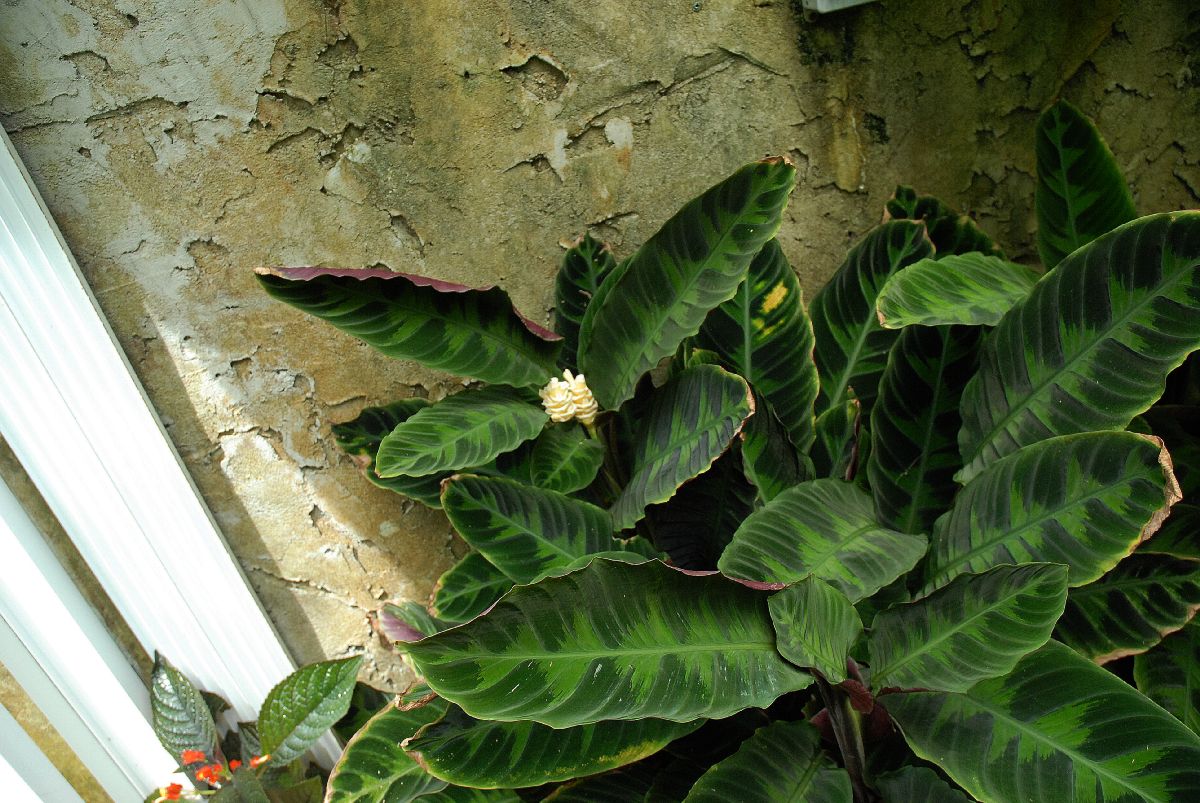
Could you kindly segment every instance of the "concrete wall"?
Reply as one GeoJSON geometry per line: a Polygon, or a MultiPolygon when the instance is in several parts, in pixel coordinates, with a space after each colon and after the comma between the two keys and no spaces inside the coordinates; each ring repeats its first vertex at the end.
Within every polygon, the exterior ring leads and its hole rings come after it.
{"type": "MultiPolygon", "coordinates": [[[[0,121],[12,137],[239,559],[298,659],[308,661],[377,645],[365,614],[388,598],[423,598],[461,550],[443,517],[369,486],[332,444],[329,425],[354,417],[364,406],[414,394],[438,397],[461,386],[455,379],[380,357],[355,341],[267,299],[251,278],[257,265],[383,265],[466,283],[500,283],[528,316],[547,322],[561,240],[590,230],[626,254],[681,203],[747,160],[785,152],[797,162],[801,177],[780,239],[809,293],[831,274],[848,245],[879,219],[882,203],[900,181],[972,210],[1013,255],[1032,259],[1033,129],[1038,111],[1061,94],[1097,118],[1131,180],[1140,210],[1200,206],[1200,15],[1189,1],[889,0],[826,18],[807,20],[787,2],[767,0],[457,0],[6,0],[0,4],[0,121]]],[[[396,661],[383,653],[367,677],[383,684],[404,679],[396,661]]]]}

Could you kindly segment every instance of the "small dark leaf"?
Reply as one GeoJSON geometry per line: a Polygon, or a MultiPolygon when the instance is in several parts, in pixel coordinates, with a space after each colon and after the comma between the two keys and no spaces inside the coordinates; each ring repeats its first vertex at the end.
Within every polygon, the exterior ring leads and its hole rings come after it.
{"type": "Polygon", "coordinates": [[[604,280],[617,267],[611,251],[607,245],[592,238],[590,234],[586,234],[567,249],[556,279],[556,296],[555,319],[556,329],[563,338],[563,349],[559,358],[559,367],[577,371],[577,355],[579,343],[579,330],[587,307],[594,298],[604,280]]]}

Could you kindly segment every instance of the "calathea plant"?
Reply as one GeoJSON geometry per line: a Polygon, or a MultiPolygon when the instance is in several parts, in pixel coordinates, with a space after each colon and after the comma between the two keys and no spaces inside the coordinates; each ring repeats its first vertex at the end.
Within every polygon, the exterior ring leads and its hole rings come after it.
{"type": "Polygon", "coordinates": [[[434,403],[412,399],[369,410],[334,433],[374,482],[441,509],[473,551],[440,580],[429,608],[408,602],[384,608],[378,623],[405,651],[422,683],[379,712],[351,741],[329,780],[328,801],[475,799],[758,801],[1200,800],[1200,747],[1194,635],[1147,650],[1186,624],[1200,603],[1195,523],[1153,538],[1182,494],[1164,439],[1195,455],[1186,420],[1198,403],[1194,363],[1180,367],[1200,343],[1200,212],[1135,216],[1108,150],[1087,121],[1063,103],[1039,122],[1039,240],[1046,270],[1013,264],[969,218],[903,187],[809,307],[776,239],[795,171],[781,158],[750,164],[691,201],[625,260],[586,236],[567,252],[557,283],[555,334],[519,317],[500,289],[471,289],[381,270],[275,269],[260,271],[265,290],[385,351],[487,383],[434,403]],[[1137,688],[1099,664],[1138,652],[1137,688]],[[1171,406],[1153,406],[1170,384],[1171,406]]]}

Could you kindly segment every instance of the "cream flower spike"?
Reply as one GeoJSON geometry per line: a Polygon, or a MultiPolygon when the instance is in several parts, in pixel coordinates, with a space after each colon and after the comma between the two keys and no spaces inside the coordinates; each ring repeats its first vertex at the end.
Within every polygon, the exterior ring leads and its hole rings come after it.
{"type": "Polygon", "coordinates": [[[570,421],[575,417],[576,409],[571,383],[552,377],[549,382],[539,392],[544,408],[554,422],[562,423],[570,421]]]}
{"type": "Polygon", "coordinates": [[[583,374],[573,376],[570,370],[565,370],[563,375],[566,382],[570,387],[575,408],[575,417],[586,426],[590,426],[594,421],[598,413],[598,405],[587,385],[583,374]]]}

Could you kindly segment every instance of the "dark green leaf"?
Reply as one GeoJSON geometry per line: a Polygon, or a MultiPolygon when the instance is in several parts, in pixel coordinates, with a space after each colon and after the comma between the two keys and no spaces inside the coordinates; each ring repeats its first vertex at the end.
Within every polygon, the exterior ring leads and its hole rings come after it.
{"type": "Polygon", "coordinates": [[[784,492],[744,521],[718,563],[720,571],[728,576],[780,587],[814,576],[827,581],[853,601],[866,598],[911,569],[926,551],[926,537],[892,531],[875,522],[871,497],[847,482],[824,479],[806,482],[784,492]]]}
{"type": "Polygon", "coordinates": [[[754,413],[748,420],[740,433],[742,462],[746,476],[756,486],[763,501],[768,502],[784,490],[808,478],[809,470],[807,465],[802,467],[801,460],[786,431],[768,401],[755,390],[754,397],[754,413]]]}
{"type": "Polygon", "coordinates": [[[795,175],[794,166],[777,158],[749,164],[686,205],[637,251],[629,261],[610,274],[584,318],[580,334],[580,364],[599,403],[606,409],[615,409],[632,396],[639,378],[673,352],[684,339],[696,334],[709,311],[731,298],[744,278],[750,261],[778,230],[795,175]]]}
{"type": "Polygon", "coordinates": [[[397,705],[399,699],[375,715],[360,732],[351,739],[329,777],[327,803],[402,803],[445,788],[446,782],[427,774],[401,747],[401,742],[412,736],[422,727],[438,719],[448,708],[443,700],[435,698],[424,704],[408,708],[397,705]]]}
{"type": "Polygon", "coordinates": [[[296,671],[272,689],[263,704],[258,722],[258,729],[263,750],[277,766],[289,763],[300,756],[347,711],[362,657],[356,656],[351,658],[311,664],[296,671]]]}
{"type": "Polygon", "coordinates": [[[271,296],[330,323],[392,357],[415,360],[427,366],[489,382],[520,386],[540,386],[555,372],[555,362],[561,345],[558,336],[517,315],[505,291],[495,287],[476,289],[381,269],[261,268],[257,278],[271,296]]]}
{"type": "Polygon", "coordinates": [[[1132,418],[1146,410],[1163,392],[1166,376],[1200,345],[1200,211],[1147,216],[1103,236],[1075,252],[1039,282],[1029,296],[1010,310],[983,343],[979,372],[964,391],[962,406],[964,424],[959,440],[965,466],[959,476],[963,482],[978,474],[985,466],[1023,446],[1057,435],[1124,428],[1132,418]]]}
{"type": "Polygon", "coordinates": [[[209,759],[214,759],[217,734],[213,717],[201,692],[164,657],[156,653],[150,684],[152,724],[159,741],[176,762],[180,762],[185,749],[201,751],[209,759]]]}
{"type": "Polygon", "coordinates": [[[453,622],[466,622],[481,613],[512,587],[512,581],[478,552],[472,552],[440,577],[435,587],[431,611],[437,618],[453,622]]]}
{"type": "Polygon", "coordinates": [[[717,353],[725,365],[748,381],[758,394],[764,396],[785,428],[791,443],[802,453],[807,453],[814,439],[814,404],[818,391],[817,371],[813,359],[814,338],[811,323],[804,309],[801,288],[777,241],[772,240],[765,244],[750,264],[746,278],[739,286],[734,297],[709,313],[696,340],[696,345],[717,353]]]}
{"type": "Polygon", "coordinates": [[[670,760],[666,754],[660,753],[649,758],[613,771],[595,775],[562,785],[544,799],[548,803],[629,803],[633,801],[643,801],[654,783],[656,776],[670,760]]]}
{"type": "Polygon", "coordinates": [[[568,780],[620,767],[655,753],[671,741],[695,730],[703,722],[677,723],[654,719],[627,721],[608,721],[557,730],[537,723],[482,721],[469,716],[456,707],[452,707],[442,719],[423,728],[403,746],[429,773],[454,784],[479,788],[518,788],[568,780]]]}
{"type": "Polygon", "coordinates": [[[468,390],[421,409],[393,429],[382,441],[376,456],[378,474],[385,478],[400,475],[419,477],[483,464],[537,436],[549,420],[542,408],[531,403],[513,391],[497,386],[479,390],[468,390]]]}
{"type": "MultiPolygon", "coordinates": [[[[1184,559],[1200,561],[1200,505],[1181,503],[1173,507],[1170,515],[1157,533],[1138,548],[1138,553],[1146,553],[1168,555],[1184,559]]],[[[1190,498],[1185,491],[1184,498],[1190,498]]]]}
{"type": "Polygon", "coordinates": [[[942,585],[961,572],[981,572],[998,565],[1037,562],[1065,563],[1070,567],[1069,586],[1082,586],[1100,577],[1155,531],[1179,497],[1168,458],[1157,439],[1126,432],[1099,432],[1065,436],[1036,443],[989,466],[960,491],[951,510],[935,523],[927,577],[932,588],[942,585]]]}
{"type": "Polygon", "coordinates": [[[631,478],[611,509],[615,528],[621,530],[631,528],[644,517],[646,506],[669,500],[684,482],[704,472],[726,449],[752,411],[752,397],[744,380],[715,366],[701,365],[683,371],[655,393],[639,431],[631,478]]]}
{"type": "Polygon", "coordinates": [[[946,783],[936,772],[926,767],[906,766],[894,771],[879,775],[875,780],[875,786],[882,797],[882,803],[971,803],[971,799],[962,792],[946,783]]]}
{"type": "Polygon", "coordinates": [[[921,223],[901,220],[884,224],[874,229],[850,251],[837,273],[813,298],[810,309],[815,338],[814,358],[820,377],[819,412],[845,404],[850,388],[868,414],[874,402],[878,382],[886,363],[886,356],[899,333],[881,328],[875,309],[878,293],[888,278],[907,266],[933,254],[933,248],[921,223]]]}
{"type": "Polygon", "coordinates": [[[460,535],[492,564],[516,583],[530,583],[589,554],[620,549],[614,537],[610,515],[602,509],[553,491],[527,486],[507,479],[457,475],[445,483],[442,498],[443,509],[460,535]]]}
{"type": "Polygon", "coordinates": [[[777,652],[763,595],[716,576],[690,577],[656,562],[632,565],[596,560],[580,571],[531,586],[517,586],[487,613],[473,621],[409,646],[409,656],[431,687],[475,717],[503,721],[530,720],[561,728],[609,719],[661,718],[684,723],[701,717],[718,718],[747,707],[764,706],[786,692],[806,687],[812,679],[783,661],[777,652]]]}
{"type": "Polygon", "coordinates": [[[916,754],[941,766],[953,780],[979,800],[1059,803],[1072,800],[1103,801],[1153,801],[1164,803],[1200,799],[1200,738],[1115,676],[1054,641],[1025,657],[1007,677],[981,682],[965,693],[921,692],[887,695],[880,700],[900,726],[916,754]]]}
{"type": "Polygon", "coordinates": [[[811,454],[814,471],[817,477],[827,477],[849,480],[856,474],[859,461],[859,446],[862,441],[862,405],[857,399],[848,398],[841,404],[824,411],[816,420],[816,438],[811,454]]]}
{"type": "Polygon", "coordinates": [[[547,427],[534,443],[530,465],[532,482],[539,487],[563,493],[571,493],[587,487],[596,477],[604,461],[604,449],[601,443],[588,437],[582,427],[577,424],[555,424],[547,427]]]}
{"type": "Polygon", "coordinates": [[[1056,638],[1083,655],[1101,664],[1123,657],[1143,652],[1157,644],[1168,634],[1181,629],[1200,609],[1200,562],[1161,555],[1143,554],[1139,551],[1120,562],[1113,570],[1095,582],[1071,590],[1063,616],[1055,632],[1056,638]]]}
{"type": "Polygon", "coordinates": [[[559,366],[576,372],[580,328],[588,305],[595,297],[604,280],[615,268],[616,264],[609,246],[592,238],[590,234],[585,234],[567,249],[556,279],[556,295],[555,322],[556,328],[563,338],[563,349],[559,359],[559,366]]]}
{"type": "Polygon", "coordinates": [[[360,681],[356,683],[352,693],[350,706],[346,715],[335,724],[334,729],[335,734],[345,742],[362,728],[370,718],[383,709],[393,699],[391,695],[370,686],[360,681]]]}
{"type": "Polygon", "coordinates": [[[872,622],[869,642],[872,683],[876,689],[891,687],[965,691],[979,681],[1008,674],[1021,658],[1046,644],[1063,609],[1067,594],[1067,567],[1058,564],[1036,563],[1015,566],[1000,566],[980,574],[959,575],[949,585],[916,602],[900,605],[879,613],[872,622]]]}
{"type": "Polygon", "coordinates": [[[233,786],[237,791],[242,803],[272,803],[263,785],[256,772],[248,767],[240,767],[233,771],[233,786]]]}
{"type": "Polygon", "coordinates": [[[881,325],[887,329],[898,329],[910,325],[933,326],[956,324],[994,326],[1013,305],[1028,295],[1039,277],[1032,269],[993,256],[973,252],[964,254],[923,259],[892,276],[883,287],[876,301],[876,309],[881,325]]]}
{"type": "Polygon", "coordinates": [[[777,648],[782,656],[796,665],[817,670],[831,683],[839,683],[846,678],[847,659],[851,649],[863,630],[862,622],[850,601],[844,594],[818,578],[811,576],[769,597],[769,611],[777,636],[777,648]]]}
{"type": "Polygon", "coordinates": [[[1109,148],[1091,121],[1066,100],[1060,100],[1042,114],[1038,121],[1036,145],[1037,170],[1036,204],[1038,223],[1038,247],[1043,261],[1048,269],[1056,266],[1068,255],[1100,236],[1136,217],[1132,196],[1109,148]]]}
{"type": "MultiPolygon", "coordinates": [[[[1163,439],[1174,464],[1177,477],[1184,497],[1190,501],[1200,500],[1200,405],[1165,405],[1160,402],[1156,404],[1142,416],[1143,421],[1149,424],[1153,434],[1163,439]]],[[[1193,352],[1189,359],[1194,361],[1200,352],[1193,352]]]]}
{"type": "Polygon", "coordinates": [[[686,803],[774,803],[778,801],[805,801],[809,803],[850,803],[852,795],[849,775],[826,758],[820,748],[820,736],[816,728],[806,722],[788,722],[778,721],[759,729],[734,755],[715,765],[698,780],[686,798],[686,803]]]}
{"type": "Polygon", "coordinates": [[[736,444],[716,460],[712,467],[697,477],[685,483],[668,503],[649,507],[647,519],[656,545],[670,556],[673,565],[687,570],[714,570],[722,552],[743,520],[753,510],[756,494],[755,488],[746,478],[736,444]]]}
{"type": "Polygon", "coordinates": [[[375,456],[382,441],[395,427],[429,404],[425,399],[409,398],[385,406],[365,408],[355,420],[332,426],[332,432],[339,447],[348,454],[356,457],[368,480],[373,484],[414,499],[430,507],[440,507],[440,483],[452,472],[444,472],[424,477],[399,476],[386,479],[380,477],[375,469],[375,456]]]}
{"type": "Polygon", "coordinates": [[[872,447],[866,469],[880,522],[899,531],[930,533],[935,519],[949,507],[958,488],[952,477],[962,466],[956,438],[962,423],[958,405],[964,388],[976,369],[979,329],[971,327],[911,327],[905,330],[893,347],[879,386],[879,394],[871,416],[872,447]]]}
{"type": "Polygon", "coordinates": [[[1003,257],[1001,250],[977,225],[971,218],[950,207],[934,196],[920,196],[912,187],[898,186],[892,198],[885,205],[885,219],[895,220],[904,219],[924,222],[939,258],[949,255],[977,252],[1003,257]]]}
{"type": "Polygon", "coordinates": [[[1181,630],[1166,637],[1157,647],[1134,658],[1134,678],[1139,690],[1182,722],[1195,733],[1200,733],[1200,623],[1194,619],[1181,630]]]}

